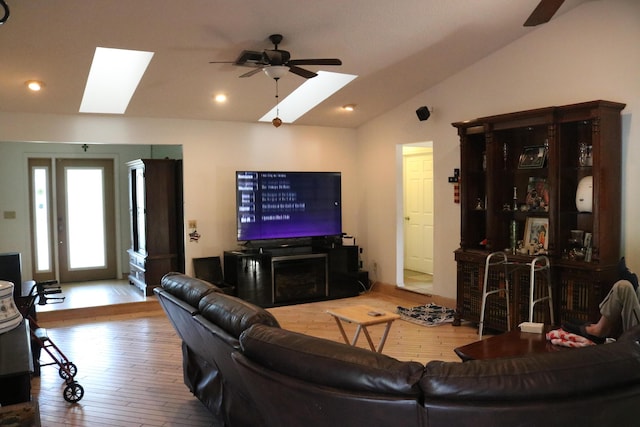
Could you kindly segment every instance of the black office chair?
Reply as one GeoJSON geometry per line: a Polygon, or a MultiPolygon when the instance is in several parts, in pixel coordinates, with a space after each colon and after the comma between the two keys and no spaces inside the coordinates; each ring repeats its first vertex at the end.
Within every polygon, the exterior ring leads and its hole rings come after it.
{"type": "Polygon", "coordinates": [[[204,280],[217,286],[222,289],[225,294],[234,295],[236,294],[236,290],[234,286],[227,284],[224,280],[223,271],[220,257],[218,256],[212,257],[194,258],[193,260],[194,274],[196,278],[204,280]]]}

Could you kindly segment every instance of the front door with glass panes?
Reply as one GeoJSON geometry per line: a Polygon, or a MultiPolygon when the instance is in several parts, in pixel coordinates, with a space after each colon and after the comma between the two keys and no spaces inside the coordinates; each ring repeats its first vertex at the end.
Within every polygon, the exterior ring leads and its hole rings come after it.
{"type": "Polygon", "coordinates": [[[50,159],[30,159],[30,183],[34,280],[56,279],[56,268],[62,283],[116,278],[117,271],[115,240],[114,179],[113,159],[57,159],[54,164],[50,159]]]}

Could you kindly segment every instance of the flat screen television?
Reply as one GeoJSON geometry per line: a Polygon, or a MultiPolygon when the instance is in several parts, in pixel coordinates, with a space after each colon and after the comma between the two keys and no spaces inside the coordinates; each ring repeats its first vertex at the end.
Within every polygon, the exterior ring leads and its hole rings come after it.
{"type": "Polygon", "coordinates": [[[238,241],[268,240],[326,236],[337,236],[342,234],[341,197],[341,174],[337,172],[304,172],[236,171],[236,193],[237,237],[238,241]]]}

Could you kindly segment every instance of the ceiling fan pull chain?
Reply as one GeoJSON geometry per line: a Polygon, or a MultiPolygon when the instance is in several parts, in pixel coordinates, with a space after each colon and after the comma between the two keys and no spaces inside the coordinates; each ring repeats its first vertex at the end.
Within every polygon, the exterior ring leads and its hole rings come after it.
{"type": "Polygon", "coordinates": [[[274,78],[276,87],[276,92],[275,96],[276,100],[276,117],[272,120],[272,124],[277,128],[278,127],[282,124],[282,120],[279,117],[279,97],[278,84],[279,78],[274,78]]]}

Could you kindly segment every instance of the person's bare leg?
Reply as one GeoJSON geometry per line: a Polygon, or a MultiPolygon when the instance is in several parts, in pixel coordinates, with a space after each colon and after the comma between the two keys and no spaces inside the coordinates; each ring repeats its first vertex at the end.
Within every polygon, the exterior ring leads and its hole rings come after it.
{"type": "Polygon", "coordinates": [[[586,325],[585,329],[587,333],[594,336],[603,338],[609,336],[612,330],[613,322],[605,316],[601,316],[597,323],[593,324],[586,325]]]}

